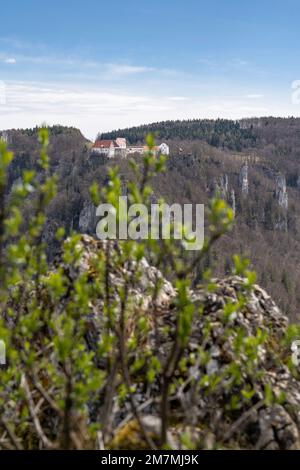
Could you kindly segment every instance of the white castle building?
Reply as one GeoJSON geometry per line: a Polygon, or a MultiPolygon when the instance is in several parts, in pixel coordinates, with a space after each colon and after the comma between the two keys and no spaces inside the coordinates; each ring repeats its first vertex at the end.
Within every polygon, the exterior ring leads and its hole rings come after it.
{"type": "MultiPolygon", "coordinates": [[[[106,139],[102,140],[96,140],[90,152],[94,155],[98,155],[105,156],[111,158],[119,156],[124,158],[128,155],[133,154],[143,154],[148,148],[145,146],[130,145],[128,146],[125,138],[118,137],[114,140],[110,140],[106,139]]],[[[154,150],[157,154],[169,155],[169,146],[165,143],[161,143],[160,145],[155,147],[154,150]]]]}

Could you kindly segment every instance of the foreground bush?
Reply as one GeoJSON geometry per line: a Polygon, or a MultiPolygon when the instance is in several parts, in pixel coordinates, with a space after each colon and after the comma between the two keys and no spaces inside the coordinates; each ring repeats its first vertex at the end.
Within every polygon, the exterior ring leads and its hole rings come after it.
{"type": "MultiPolygon", "coordinates": [[[[47,152],[48,134],[43,128],[40,132],[42,178],[31,171],[24,172],[22,183],[14,187],[12,194],[6,194],[6,171],[12,156],[1,143],[0,156],[0,337],[7,346],[7,365],[1,369],[0,400],[0,447],[17,449],[148,448],[202,448],[258,445],[262,428],[258,426],[252,437],[245,430],[256,412],[256,423],[265,423],[280,416],[279,430],[288,430],[288,436],[270,438],[258,446],[266,447],[270,444],[289,448],[298,446],[298,429],[292,417],[299,404],[295,397],[298,384],[285,364],[284,349],[278,344],[284,340],[286,321],[268,297],[254,285],[255,275],[246,268],[248,263],[235,256],[235,277],[224,283],[209,280],[209,272],[202,272],[206,287],[192,289],[195,274],[213,244],[232,226],[233,214],[222,199],[213,200],[208,215],[210,223],[208,236],[202,250],[195,255],[188,252],[176,240],[116,241],[96,241],[89,237],[71,234],[66,240],[62,228],[57,231],[56,237],[62,248],[53,265],[48,265],[43,234],[46,220],[45,212],[56,193],[56,177],[50,174],[47,152]],[[285,394],[276,377],[279,370],[285,371],[289,396],[285,394]],[[31,210],[30,220],[24,220],[24,207],[31,210]],[[236,438],[242,428],[245,434],[236,438]]],[[[142,169],[132,162],[137,183],[129,183],[128,202],[150,204],[152,191],[149,182],[164,166],[164,157],[156,158],[153,152],[154,141],[150,138],[142,169]]],[[[110,175],[110,184],[101,190],[94,184],[91,189],[91,196],[95,204],[108,202],[116,207],[118,218],[118,199],[121,194],[121,182],[116,168],[110,175]]]]}

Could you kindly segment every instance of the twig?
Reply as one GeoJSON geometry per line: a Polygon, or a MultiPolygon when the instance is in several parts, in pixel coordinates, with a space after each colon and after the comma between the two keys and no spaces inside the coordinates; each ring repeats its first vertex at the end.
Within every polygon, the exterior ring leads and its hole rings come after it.
{"type": "Polygon", "coordinates": [[[43,387],[37,379],[35,374],[32,374],[32,379],[34,386],[39,392],[44,399],[51,407],[51,408],[59,414],[59,416],[62,416],[63,415],[62,411],[48,393],[43,387]]]}
{"type": "Polygon", "coordinates": [[[105,446],[104,441],[103,434],[101,430],[100,429],[97,433],[97,439],[99,450],[105,450],[105,446]]]}
{"type": "Polygon", "coordinates": [[[25,374],[23,374],[22,377],[21,381],[21,385],[23,388],[25,392],[31,417],[32,417],[33,423],[36,431],[44,446],[45,447],[49,449],[53,449],[57,448],[57,445],[52,442],[45,434],[43,430],[38,417],[35,411],[35,406],[31,393],[25,374]]]}
{"type": "Polygon", "coordinates": [[[23,450],[23,446],[22,446],[14,432],[5,420],[6,419],[1,418],[1,423],[4,427],[12,443],[17,450],[23,450]]]}
{"type": "Polygon", "coordinates": [[[237,431],[251,415],[254,411],[256,411],[260,408],[265,404],[265,400],[260,400],[253,406],[239,417],[225,434],[223,438],[224,442],[228,441],[237,431]]]}
{"type": "Polygon", "coordinates": [[[65,377],[66,375],[65,394],[64,405],[63,420],[62,443],[62,448],[65,450],[69,450],[72,441],[71,436],[71,418],[73,402],[72,397],[72,391],[73,387],[71,374],[66,364],[64,368],[65,377]]]}
{"type": "MultiPolygon", "coordinates": [[[[127,414],[127,415],[119,424],[115,432],[116,432],[123,427],[126,423],[130,421],[133,417],[134,416],[132,412],[131,412],[127,414]]],[[[150,398],[139,406],[138,405],[137,410],[138,412],[143,411],[146,407],[150,405],[154,402],[154,398],[150,398]]]]}
{"type": "MultiPolygon", "coordinates": [[[[126,358],[126,336],[125,323],[126,307],[129,291],[128,280],[126,278],[124,288],[124,294],[121,300],[120,323],[120,327],[116,331],[119,338],[120,354],[121,367],[130,402],[133,413],[138,424],[142,434],[147,444],[152,450],[156,450],[157,448],[155,444],[145,429],[133,395],[131,389],[131,381],[127,363],[126,358]]],[[[131,277],[131,281],[134,281],[135,272],[133,272],[131,277]]],[[[137,264],[136,266],[136,272],[137,270],[137,264]]]]}

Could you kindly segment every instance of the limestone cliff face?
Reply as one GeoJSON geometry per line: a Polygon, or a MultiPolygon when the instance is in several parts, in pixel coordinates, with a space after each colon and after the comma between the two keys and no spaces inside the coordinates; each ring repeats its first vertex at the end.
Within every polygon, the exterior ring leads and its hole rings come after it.
{"type": "Polygon", "coordinates": [[[90,234],[94,234],[95,232],[96,218],[96,208],[92,202],[90,201],[85,201],[84,205],[79,215],[78,228],[81,233],[90,234]]]}
{"type": "Polygon", "coordinates": [[[228,196],[229,184],[228,175],[226,174],[222,174],[222,175],[213,179],[210,186],[210,192],[212,197],[220,197],[225,200],[227,200],[228,196]]]}
{"type": "Polygon", "coordinates": [[[284,175],[280,174],[276,176],[275,185],[275,197],[278,202],[280,208],[287,210],[288,208],[288,195],[287,190],[286,179],[284,175]]]}
{"type": "MultiPolygon", "coordinates": [[[[263,169],[264,173],[271,182],[274,188],[274,200],[276,201],[277,211],[272,228],[279,231],[288,231],[288,209],[289,205],[286,178],[283,174],[277,173],[269,167],[263,169]]],[[[235,192],[236,187],[229,187],[229,182],[228,175],[224,174],[219,177],[214,179],[213,189],[215,194],[217,193],[223,197],[230,205],[235,213],[236,209],[237,198],[251,201],[249,198],[249,186],[248,161],[242,165],[238,174],[238,193],[235,192]]],[[[299,176],[297,184],[300,189],[300,178],[299,176]]]]}
{"type": "Polygon", "coordinates": [[[0,131],[0,140],[4,141],[4,142],[8,143],[8,138],[9,140],[8,133],[9,132],[4,131],[0,131]]]}
{"type": "Polygon", "coordinates": [[[248,163],[245,163],[241,168],[239,174],[239,186],[243,195],[247,196],[248,194],[249,189],[248,170],[248,163]]]}
{"type": "Polygon", "coordinates": [[[234,214],[236,213],[236,203],[235,190],[233,189],[231,189],[230,196],[230,204],[234,214]]]}
{"type": "Polygon", "coordinates": [[[230,205],[233,210],[233,211],[235,215],[236,207],[236,200],[235,191],[233,187],[230,187],[229,182],[229,178],[227,173],[223,173],[220,177],[214,178],[210,186],[210,193],[212,197],[220,197],[226,201],[230,205]]]}
{"type": "Polygon", "coordinates": [[[288,195],[287,190],[286,179],[284,175],[278,174],[275,179],[275,198],[279,206],[280,212],[275,223],[275,230],[284,231],[288,230],[287,216],[288,204],[288,195]]]}
{"type": "Polygon", "coordinates": [[[220,187],[221,193],[223,198],[226,199],[228,195],[229,185],[228,176],[229,175],[225,174],[220,177],[220,187]]]}

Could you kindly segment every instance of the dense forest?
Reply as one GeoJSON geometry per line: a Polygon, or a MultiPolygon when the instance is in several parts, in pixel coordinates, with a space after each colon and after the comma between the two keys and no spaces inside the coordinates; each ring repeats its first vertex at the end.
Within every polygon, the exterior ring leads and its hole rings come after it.
{"type": "Polygon", "coordinates": [[[213,146],[227,148],[233,150],[242,150],[242,148],[255,146],[257,140],[257,136],[253,129],[252,125],[245,128],[238,122],[220,119],[216,120],[200,120],[195,120],[179,121],[181,120],[160,122],[124,129],[120,129],[115,131],[102,134],[102,138],[112,139],[120,135],[124,136],[131,144],[142,142],[148,133],[154,133],[158,139],[168,140],[172,139],[191,140],[202,140],[213,146]]]}
{"type": "Polygon", "coordinates": [[[158,139],[167,140],[179,139],[180,140],[201,140],[215,147],[238,151],[249,148],[259,148],[263,147],[267,144],[275,144],[288,137],[294,142],[297,137],[295,134],[299,134],[299,118],[279,118],[267,117],[265,118],[257,118],[245,119],[237,121],[222,119],[213,120],[203,119],[166,121],[153,123],[124,129],[120,129],[110,132],[99,133],[104,138],[111,139],[121,135],[125,137],[132,144],[144,141],[146,135],[151,132],[155,134],[158,139]]]}

